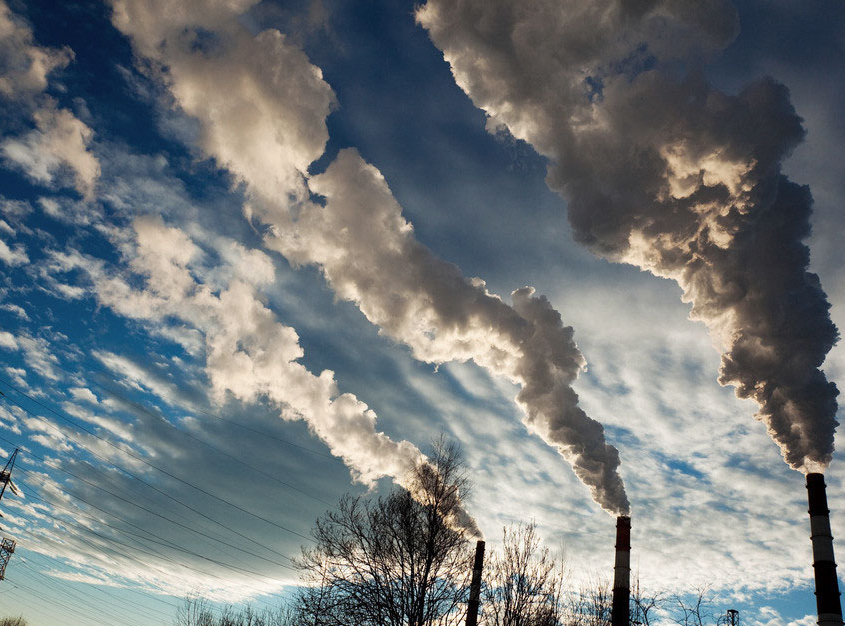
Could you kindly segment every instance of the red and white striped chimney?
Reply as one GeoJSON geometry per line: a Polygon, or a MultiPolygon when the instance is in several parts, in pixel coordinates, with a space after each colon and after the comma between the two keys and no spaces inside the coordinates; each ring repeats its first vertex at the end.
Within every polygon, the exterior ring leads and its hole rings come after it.
{"type": "Polygon", "coordinates": [[[616,535],[616,546],[611,621],[613,626],[629,626],[630,570],[630,546],[631,519],[627,516],[621,516],[617,518],[616,535]]]}
{"type": "Polygon", "coordinates": [[[466,626],[476,626],[477,624],[480,601],[483,562],[485,549],[485,542],[479,539],[476,546],[475,556],[470,588],[466,626]]]}
{"type": "Polygon", "coordinates": [[[843,626],[843,620],[831,531],[827,503],[824,475],[820,473],[809,473],[806,478],[811,526],[811,536],[813,552],[817,610],[819,626],[843,626]]]}

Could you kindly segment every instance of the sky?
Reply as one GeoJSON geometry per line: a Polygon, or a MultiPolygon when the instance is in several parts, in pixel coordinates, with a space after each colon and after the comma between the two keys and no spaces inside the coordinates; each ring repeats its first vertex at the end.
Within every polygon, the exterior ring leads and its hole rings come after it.
{"type": "Polygon", "coordinates": [[[368,497],[391,490],[441,433],[463,446],[474,488],[455,523],[495,547],[504,525],[534,519],[545,543],[564,554],[576,580],[611,576],[616,514],[632,515],[632,564],[644,587],[682,594],[709,587],[717,612],[736,607],[748,625],[815,624],[811,550],[803,471],[825,470],[834,537],[845,536],[845,486],[835,448],[841,448],[835,388],[845,386],[845,354],[833,327],[845,328],[845,275],[842,271],[843,188],[843,7],[836,2],[646,2],[620,8],[616,2],[393,1],[290,0],[52,2],[7,0],[0,5],[0,354],[0,457],[20,448],[13,476],[24,495],[3,494],[1,533],[18,541],[0,588],[0,615],[24,615],[32,624],[168,624],[181,598],[194,592],[220,602],[276,606],[298,582],[292,564],[316,519],[346,493],[368,497]]]}

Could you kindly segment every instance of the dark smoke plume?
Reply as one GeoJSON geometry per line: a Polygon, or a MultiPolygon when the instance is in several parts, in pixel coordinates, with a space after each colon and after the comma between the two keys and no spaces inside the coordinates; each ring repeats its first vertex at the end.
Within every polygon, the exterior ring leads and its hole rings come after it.
{"type": "Polygon", "coordinates": [[[604,258],[633,264],[678,282],[692,306],[691,317],[706,324],[723,353],[719,383],[735,386],[738,397],[755,399],[760,407],[758,414],[791,467],[807,472],[822,470],[832,459],[837,390],[819,369],[838,336],[817,276],[808,272],[809,252],[803,241],[808,235],[812,200],[809,190],[786,179],[780,165],[803,138],[802,122],[791,105],[787,88],[768,77],[748,85],[734,96],[715,89],[699,72],[680,69],[697,66],[731,42],[738,29],[735,11],[727,1],[575,1],[429,0],[416,15],[446,58],[460,87],[488,114],[491,131],[504,128],[551,159],[547,181],[567,198],[569,217],[576,239],[604,258]]]}

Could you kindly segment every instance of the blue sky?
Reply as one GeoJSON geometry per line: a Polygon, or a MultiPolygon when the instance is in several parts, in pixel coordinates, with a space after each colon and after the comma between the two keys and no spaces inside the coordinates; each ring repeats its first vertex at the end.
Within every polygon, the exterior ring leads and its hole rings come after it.
{"type": "MultiPolygon", "coordinates": [[[[759,407],[717,383],[727,315],[690,320],[678,274],[645,238],[620,252],[609,239],[588,240],[583,224],[599,233],[605,211],[625,221],[614,205],[592,207],[583,181],[609,179],[622,207],[637,194],[634,158],[593,158],[587,127],[562,125],[560,112],[581,106],[566,82],[579,57],[594,59],[596,128],[619,128],[596,142],[653,141],[649,117],[672,116],[702,142],[669,146],[662,175],[680,202],[691,171],[730,190],[737,206],[759,161],[738,152],[788,134],[789,114],[748,140],[739,127],[723,149],[706,143],[719,134],[655,88],[636,126],[610,117],[641,76],[694,77],[731,97],[766,74],[785,85],[807,137],[783,157],[782,172],[812,190],[811,270],[819,275],[836,326],[845,326],[845,277],[841,271],[843,98],[842,7],[833,3],[740,2],[711,4],[708,15],[676,15],[655,3],[653,22],[641,17],[626,31],[566,3],[575,27],[542,23],[545,2],[519,16],[519,24],[547,33],[522,50],[488,33],[518,31],[507,3],[460,3],[466,10],[437,25],[438,0],[427,2],[428,20],[413,2],[185,2],[173,13],[158,2],[8,2],[0,26],[0,207],[0,352],[0,449],[4,457],[21,448],[14,476],[26,498],[3,495],[4,534],[19,541],[0,592],[0,614],[23,614],[35,624],[167,624],[180,597],[195,591],[219,600],[273,605],[297,581],[286,557],[297,555],[315,518],[343,494],[387,490],[441,432],[463,444],[475,487],[465,511],[494,545],[504,524],[534,518],[547,545],[563,550],[577,578],[611,575],[614,516],[622,508],[622,481],[633,517],[633,560],[645,587],[683,593],[708,585],[718,612],[736,606],[751,625],[812,624],[815,605],[803,475],[790,469],[755,414],[759,407]]],[[[826,474],[834,537],[845,536],[844,487],[836,454],[826,474]]],[[[845,353],[836,345],[823,362],[827,379],[843,387],[845,353]]],[[[735,308],[751,324],[768,317],[735,308]]]]}

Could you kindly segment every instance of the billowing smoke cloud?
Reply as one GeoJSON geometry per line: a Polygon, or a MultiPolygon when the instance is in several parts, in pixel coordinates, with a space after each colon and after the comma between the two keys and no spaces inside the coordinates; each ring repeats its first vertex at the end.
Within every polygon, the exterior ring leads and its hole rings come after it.
{"type": "Polygon", "coordinates": [[[603,257],[633,264],[678,282],[692,306],[691,318],[705,322],[723,353],[719,383],[734,385],[738,396],[759,402],[759,416],[792,468],[817,472],[829,463],[833,450],[837,389],[819,369],[838,336],[817,276],[808,272],[809,251],[802,241],[809,234],[810,190],[790,182],[781,172],[781,162],[803,138],[802,125],[789,100],[787,89],[768,77],[748,85],[734,96],[712,87],[699,72],[679,70],[685,64],[694,68],[729,43],[737,32],[737,16],[726,0],[625,2],[618,0],[519,3],[508,0],[429,0],[416,14],[451,67],[457,83],[487,115],[490,130],[505,128],[551,159],[547,182],[569,199],[568,215],[577,239],[603,257]]]}
{"type": "Polygon", "coordinates": [[[266,242],[296,264],[317,264],[340,297],[354,302],[387,335],[410,346],[417,358],[430,362],[472,361],[523,386],[517,398],[525,413],[528,426],[561,451],[601,506],[613,513],[626,513],[629,506],[618,471],[619,453],[605,441],[603,427],[580,410],[572,384],[584,362],[572,338],[572,329],[564,326],[549,302],[526,288],[513,293],[513,307],[488,292],[480,279],[466,280],[454,266],[439,260],[416,240],[380,173],[352,150],[342,152],[325,173],[306,181],[306,167],[321,154],[327,138],[325,119],[334,100],[319,71],[277,31],[266,31],[253,38],[231,18],[248,5],[213,3],[200,13],[188,2],[175,9],[170,3],[115,1],[115,24],[132,38],[138,52],[155,63],[180,108],[200,121],[200,146],[205,156],[213,157],[246,184],[252,199],[248,210],[272,227],[266,242]],[[311,199],[310,192],[323,197],[322,202],[311,199]]]}
{"type": "Polygon", "coordinates": [[[512,293],[513,307],[487,291],[483,280],[463,278],[458,268],[437,258],[414,238],[413,231],[379,171],[350,149],[342,151],[326,172],[309,180],[310,189],[325,199],[324,204],[309,203],[301,208],[293,230],[280,229],[266,242],[294,262],[318,264],[338,296],[356,303],[365,315],[387,335],[410,346],[416,358],[433,363],[470,360],[523,386],[516,399],[526,415],[526,424],[565,457],[602,507],[615,514],[628,512],[628,501],[619,474],[619,451],[605,442],[603,426],[585,415],[571,386],[585,362],[574,342],[572,328],[563,326],[559,313],[529,286],[512,293]]]}
{"type": "Polygon", "coordinates": [[[308,197],[303,175],[309,165],[323,153],[328,136],[325,120],[336,100],[318,67],[311,64],[304,53],[276,29],[268,29],[254,36],[238,23],[236,17],[259,0],[189,0],[178,2],[166,0],[114,1],[113,21],[120,30],[131,37],[134,49],[167,86],[181,109],[201,122],[200,149],[266,197],[296,201],[308,197]]]}
{"type": "MultiPolygon", "coordinates": [[[[273,312],[261,302],[257,289],[275,280],[272,261],[261,251],[249,250],[232,241],[221,241],[214,252],[231,261],[228,265],[205,268],[206,254],[180,229],[166,226],[160,219],[147,217],[135,219],[133,240],[122,247],[130,271],[124,276],[106,270],[103,265],[75,254],[54,256],[55,271],[84,270],[91,276],[98,301],[123,316],[144,321],[156,329],[167,325],[169,320],[177,320],[199,331],[205,340],[206,368],[213,394],[222,401],[228,393],[243,401],[253,401],[262,395],[276,404],[285,420],[305,420],[313,432],[351,469],[355,480],[370,485],[382,476],[391,476],[398,484],[411,488],[413,470],[427,460],[417,447],[406,441],[396,442],[376,429],[376,414],[351,393],[340,393],[332,371],[311,374],[299,361],[304,354],[295,330],[278,322],[273,312]],[[208,275],[225,276],[220,284],[207,280],[208,275]],[[134,287],[140,277],[144,283],[142,288],[134,287]]],[[[473,520],[460,505],[455,520],[470,535],[480,534],[473,520]]]]}
{"type": "Polygon", "coordinates": [[[6,164],[19,169],[37,183],[50,185],[62,178],[62,170],[66,168],[71,172],[75,189],[87,199],[91,199],[100,171],[99,163],[89,149],[93,131],[68,110],[59,108],[55,100],[46,94],[49,74],[56,69],[66,66],[73,57],[72,52],[65,49],[59,50],[41,47],[35,43],[30,28],[11,13],[7,5],[0,0],[0,101],[11,111],[3,113],[11,118],[29,114],[37,127],[21,137],[8,137],[0,145],[0,152],[6,164]]]}

